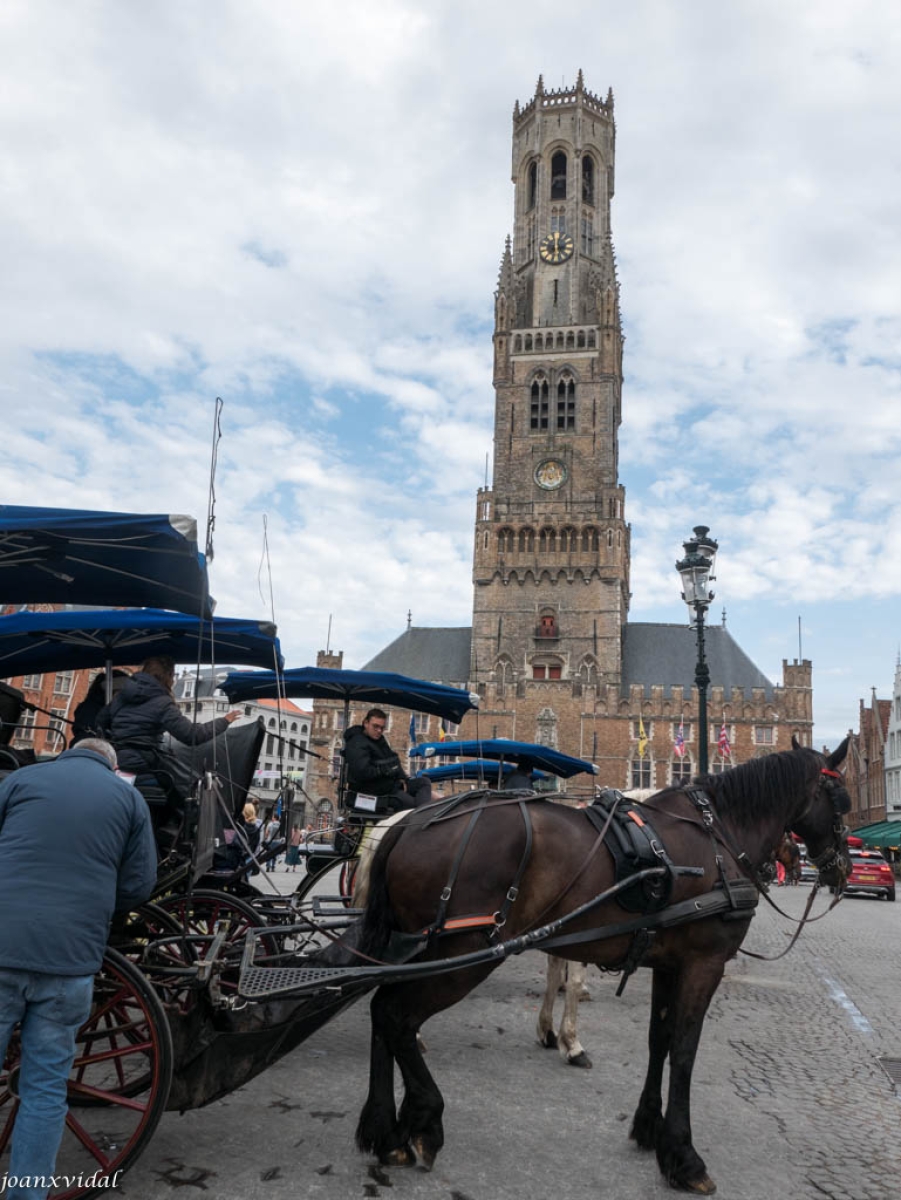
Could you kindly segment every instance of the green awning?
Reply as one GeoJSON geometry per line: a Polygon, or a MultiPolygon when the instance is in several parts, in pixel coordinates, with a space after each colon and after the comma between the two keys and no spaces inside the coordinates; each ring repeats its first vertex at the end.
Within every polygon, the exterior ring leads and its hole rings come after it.
{"type": "Polygon", "coordinates": [[[885,821],[861,827],[850,831],[852,835],[860,838],[865,846],[875,848],[901,850],[901,820],[897,821],[885,821]]]}

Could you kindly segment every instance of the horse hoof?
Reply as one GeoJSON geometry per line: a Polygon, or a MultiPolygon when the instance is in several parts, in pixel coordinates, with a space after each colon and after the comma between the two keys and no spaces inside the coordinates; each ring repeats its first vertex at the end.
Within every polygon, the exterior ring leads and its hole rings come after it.
{"type": "Polygon", "coordinates": [[[380,1158],[382,1165],[389,1166],[411,1166],[415,1165],[416,1157],[412,1149],[408,1146],[398,1147],[388,1152],[380,1158]]]}
{"type": "Polygon", "coordinates": [[[701,1179],[677,1183],[673,1185],[679,1190],[695,1194],[710,1195],[714,1194],[717,1190],[715,1182],[706,1174],[700,1178],[701,1179]]]}
{"type": "Polygon", "coordinates": [[[420,1166],[426,1171],[431,1171],[437,1154],[427,1147],[422,1138],[412,1138],[412,1146],[420,1166]]]}
{"type": "Polygon", "coordinates": [[[567,1065],[580,1068],[591,1069],[593,1064],[586,1052],[583,1049],[578,1055],[567,1057],[566,1061],[567,1065]]]}
{"type": "Polygon", "coordinates": [[[558,1045],[558,1041],[556,1036],[552,1030],[546,1033],[543,1038],[539,1037],[538,1039],[539,1045],[546,1049],[556,1049],[558,1045]]]}

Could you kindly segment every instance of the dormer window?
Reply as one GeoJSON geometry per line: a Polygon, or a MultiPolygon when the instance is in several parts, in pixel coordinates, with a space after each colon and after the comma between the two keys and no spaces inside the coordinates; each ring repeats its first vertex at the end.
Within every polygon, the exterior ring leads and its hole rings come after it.
{"type": "Polygon", "coordinates": [[[567,157],[561,150],[552,156],[551,165],[551,187],[550,196],[551,200],[565,200],[567,195],[567,157]]]}

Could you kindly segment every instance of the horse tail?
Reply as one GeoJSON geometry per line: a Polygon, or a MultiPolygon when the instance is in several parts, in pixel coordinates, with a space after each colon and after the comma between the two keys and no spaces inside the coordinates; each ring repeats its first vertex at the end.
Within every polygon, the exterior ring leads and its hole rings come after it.
{"type": "Polygon", "coordinates": [[[397,921],[390,903],[387,885],[387,863],[393,848],[405,831],[402,823],[387,830],[381,840],[371,864],[368,893],[362,928],[361,948],[364,953],[376,958],[381,957],[389,942],[392,932],[398,928],[397,921]]]}

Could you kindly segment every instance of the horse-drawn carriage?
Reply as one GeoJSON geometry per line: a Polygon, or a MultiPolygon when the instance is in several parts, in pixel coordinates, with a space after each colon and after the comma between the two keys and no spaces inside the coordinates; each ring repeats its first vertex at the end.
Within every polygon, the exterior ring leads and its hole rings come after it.
{"type": "MultiPolygon", "coordinates": [[[[374,861],[365,912],[319,905],[310,891],[355,856],[355,835],[374,814],[352,813],[348,847],[317,862],[294,896],[268,902],[241,873],[225,879],[213,860],[224,822],[233,814],[255,757],[252,739],[237,752],[230,732],[205,765],[161,873],[161,892],[116,929],[97,982],[92,1014],[81,1031],[70,1081],[67,1132],[56,1171],[65,1180],[55,1200],[80,1200],[96,1194],[144,1150],[164,1110],[199,1107],[246,1083],[358,998],[375,989],[369,1095],[358,1125],[357,1144],[386,1163],[432,1162],[443,1142],[440,1093],[422,1059],[415,1036],[425,1019],[462,998],[509,956],[532,948],[626,972],[644,964],[654,971],[649,1070],[631,1133],[640,1146],[653,1149],[668,1181],[699,1193],[714,1188],[692,1143],[689,1099],[692,1065],[707,1004],[749,926],[758,892],[757,873],[787,826],[802,835],[826,882],[841,886],[845,872],[844,792],[835,770],[844,748],[829,758],[800,747],[762,759],[690,788],[671,788],[638,811],[617,801],[582,811],[553,803],[531,790],[479,788],[411,812],[386,835],[374,861]],[[647,842],[647,865],[618,867],[609,832],[622,824],[633,845],[647,842]],[[398,1111],[394,1101],[393,1065],[402,1070],[406,1097],[398,1111]],[[664,1113],[660,1078],[670,1059],[669,1099],[664,1113]],[[236,791],[224,798],[222,779],[236,791]]],[[[0,1157],[9,1141],[17,1103],[17,1066],[13,1052],[0,1074],[0,1157]]],[[[234,699],[254,682],[231,680],[227,691],[234,699]]],[[[359,693],[357,698],[392,703],[392,696],[359,693]]],[[[455,702],[471,708],[475,699],[457,691],[455,702]]],[[[194,608],[209,622],[203,592],[194,608]]]]}

